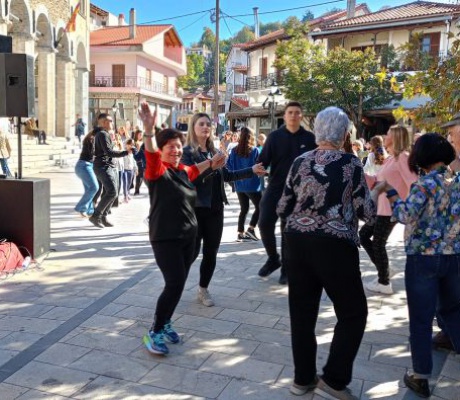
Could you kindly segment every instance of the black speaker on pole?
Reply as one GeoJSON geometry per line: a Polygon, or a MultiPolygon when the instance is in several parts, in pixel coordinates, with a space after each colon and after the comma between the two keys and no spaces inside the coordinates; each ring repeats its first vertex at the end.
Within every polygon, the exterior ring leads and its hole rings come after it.
{"type": "Polygon", "coordinates": [[[18,54],[0,53],[0,94],[0,117],[33,117],[35,113],[34,107],[35,103],[34,65],[33,57],[25,54],[18,54]]]}

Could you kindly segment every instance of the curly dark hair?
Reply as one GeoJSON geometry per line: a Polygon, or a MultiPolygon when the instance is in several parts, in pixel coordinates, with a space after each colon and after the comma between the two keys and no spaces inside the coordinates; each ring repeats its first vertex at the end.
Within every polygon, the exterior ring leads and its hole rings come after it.
{"type": "Polygon", "coordinates": [[[245,158],[249,157],[250,153],[255,145],[255,137],[254,133],[251,129],[247,127],[243,127],[241,130],[240,136],[238,144],[234,150],[238,156],[245,158]]]}
{"type": "Polygon", "coordinates": [[[157,145],[160,150],[166,145],[169,140],[177,139],[178,138],[181,142],[183,146],[185,143],[185,138],[183,133],[178,130],[169,128],[158,131],[155,136],[156,137],[157,145]]]}

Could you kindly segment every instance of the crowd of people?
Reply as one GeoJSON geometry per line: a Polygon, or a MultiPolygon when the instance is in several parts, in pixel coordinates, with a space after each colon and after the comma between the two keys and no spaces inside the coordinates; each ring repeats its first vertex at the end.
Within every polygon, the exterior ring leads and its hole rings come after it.
{"type": "Polygon", "coordinates": [[[405,274],[413,371],[404,376],[405,385],[425,399],[431,395],[429,379],[433,367],[431,351],[433,345],[460,352],[460,175],[460,113],[444,126],[448,139],[435,132],[412,136],[404,126],[395,126],[368,141],[351,141],[352,124],[344,111],[335,107],[326,108],[316,116],[313,133],[302,128],[303,113],[300,103],[290,102],[285,107],[283,126],[266,136],[243,126],[238,132],[225,132],[219,142],[215,140],[210,115],[196,112],[185,135],[176,129],[156,128],[156,114],[147,103],[142,103],[139,112],[144,131],[135,129],[131,135],[123,129],[114,135],[111,116],[104,114],[99,115],[98,126],[83,139],[81,156],[75,169],[84,183],[85,193],[75,209],[98,227],[112,226],[107,217],[123,183],[123,199],[129,202],[131,185],[135,186],[134,194],[138,194],[142,181],[147,186],[150,200],[149,237],[156,262],[164,278],[164,287],[157,301],[152,326],[142,340],[152,354],[169,354],[168,344],[180,343],[180,336],[173,327],[171,318],[182,295],[191,266],[201,252],[197,298],[202,305],[212,307],[216,302],[208,289],[215,270],[224,224],[224,206],[228,203],[225,185],[231,183],[240,204],[236,240],[258,242],[257,226],[267,257],[257,274],[264,278],[280,268],[279,284],[288,284],[294,376],[290,392],[300,396],[312,390],[326,398],[355,399],[348,387],[352,379],[353,364],[364,334],[368,312],[365,289],[384,295],[392,295],[390,261],[386,249],[388,239],[397,221],[405,225],[405,249],[407,256],[405,274]],[[315,330],[323,289],[332,302],[337,319],[327,361],[320,376],[316,367],[317,344],[315,330]],[[361,244],[378,271],[376,280],[362,284],[358,249],[361,244]],[[281,256],[278,252],[275,232],[279,218],[281,229],[281,256]],[[432,339],[434,318],[442,330],[432,339]],[[101,200],[95,205],[97,187],[103,188],[101,200]],[[255,208],[245,229],[250,202],[255,208]]]}

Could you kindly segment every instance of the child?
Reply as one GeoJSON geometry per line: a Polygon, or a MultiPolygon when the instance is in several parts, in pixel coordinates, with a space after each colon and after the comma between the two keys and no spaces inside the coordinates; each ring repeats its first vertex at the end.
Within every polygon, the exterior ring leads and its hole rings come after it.
{"type": "MultiPolygon", "coordinates": [[[[134,177],[138,174],[138,169],[137,164],[132,153],[129,153],[127,156],[123,157],[124,169],[123,168],[122,182],[123,186],[124,202],[127,203],[131,199],[130,190],[134,177]]],[[[134,146],[135,144],[133,139],[127,139],[125,144],[126,150],[130,151],[134,146]]]]}

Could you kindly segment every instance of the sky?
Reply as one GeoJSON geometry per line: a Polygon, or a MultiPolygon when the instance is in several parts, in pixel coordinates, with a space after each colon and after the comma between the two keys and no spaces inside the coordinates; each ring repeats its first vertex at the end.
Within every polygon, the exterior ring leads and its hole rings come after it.
{"type": "MultiPolygon", "coordinates": [[[[214,31],[214,24],[210,19],[210,11],[199,13],[216,7],[216,0],[175,0],[171,1],[145,0],[94,0],[93,3],[99,7],[116,15],[123,13],[128,22],[130,8],[136,8],[136,16],[138,24],[150,22],[157,24],[173,24],[184,44],[188,46],[200,39],[204,27],[211,27],[214,31]],[[198,13],[197,14],[181,17],[186,14],[198,13]]],[[[253,7],[259,7],[259,21],[263,23],[279,21],[283,21],[289,17],[295,15],[300,19],[308,9],[317,17],[333,8],[346,9],[347,0],[290,0],[285,2],[278,0],[220,0],[220,7],[224,16],[221,20],[220,34],[223,39],[229,38],[246,25],[254,25],[253,7]],[[301,7],[295,10],[279,12],[272,11],[301,7]],[[251,14],[245,17],[241,15],[251,14]]],[[[395,6],[411,2],[410,0],[367,0],[366,3],[372,11],[378,11],[383,5],[395,6]]],[[[356,4],[363,3],[357,0],[356,4]]],[[[438,2],[450,2],[448,0],[438,2]]]]}

